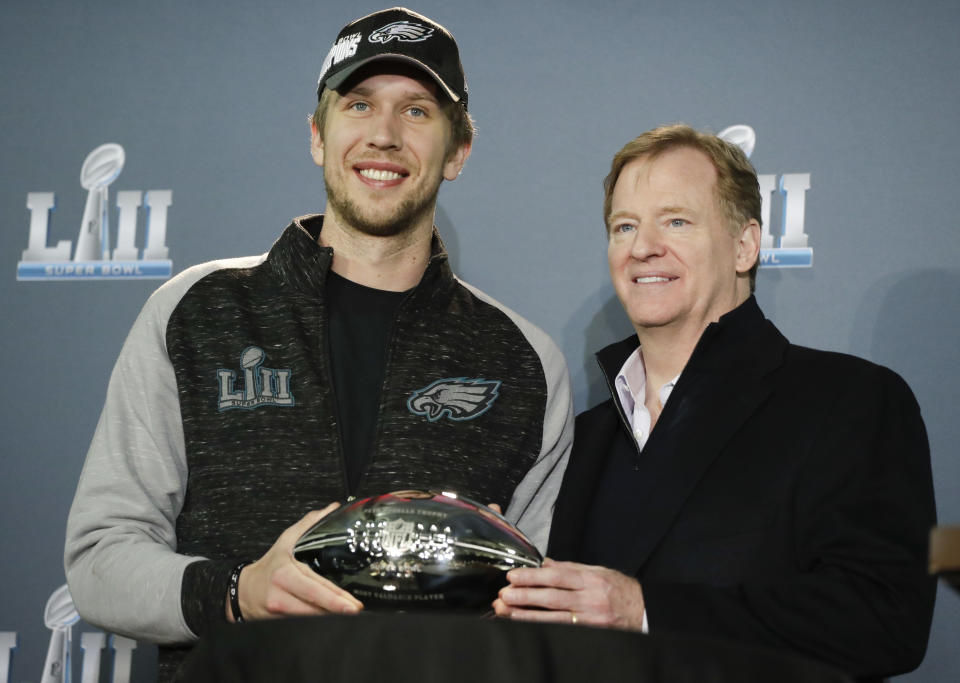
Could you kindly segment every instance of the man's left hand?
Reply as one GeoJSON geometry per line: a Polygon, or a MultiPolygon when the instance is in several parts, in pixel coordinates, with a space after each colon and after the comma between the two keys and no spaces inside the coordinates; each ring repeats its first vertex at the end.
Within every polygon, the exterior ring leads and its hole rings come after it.
{"type": "Polygon", "coordinates": [[[642,630],[644,607],[642,588],[636,580],[612,569],[569,562],[557,562],[547,558],[541,568],[524,568],[512,570],[507,574],[508,585],[502,589],[493,604],[497,616],[529,621],[572,623],[637,630],[642,630]]]}

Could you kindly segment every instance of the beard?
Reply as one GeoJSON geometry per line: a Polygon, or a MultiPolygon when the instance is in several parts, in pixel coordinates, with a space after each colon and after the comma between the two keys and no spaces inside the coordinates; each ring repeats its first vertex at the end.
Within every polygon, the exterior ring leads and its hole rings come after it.
{"type": "Polygon", "coordinates": [[[375,208],[359,205],[338,187],[332,184],[325,173],[324,180],[327,200],[343,223],[364,234],[379,237],[390,237],[402,234],[410,230],[426,218],[432,225],[432,216],[442,176],[438,177],[436,181],[414,190],[396,208],[385,215],[378,213],[375,208]]]}

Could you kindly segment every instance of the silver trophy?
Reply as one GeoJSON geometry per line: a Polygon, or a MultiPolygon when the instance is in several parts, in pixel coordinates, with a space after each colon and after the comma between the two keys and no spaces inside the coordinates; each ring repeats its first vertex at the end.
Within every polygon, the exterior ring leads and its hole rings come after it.
{"type": "Polygon", "coordinates": [[[299,539],[294,549],[294,556],[319,574],[348,591],[362,601],[366,609],[400,611],[441,610],[471,612],[488,612],[500,588],[506,585],[506,572],[516,567],[539,567],[542,561],[540,553],[520,531],[495,511],[477,502],[446,492],[408,490],[394,492],[347,503],[320,520],[299,539]]]}
{"type": "Polygon", "coordinates": [[[63,585],[54,592],[47,601],[44,611],[44,625],[52,631],[40,683],[63,683],[70,680],[70,656],[72,648],[72,628],[79,618],[67,585],[63,585]]]}
{"type": "Polygon", "coordinates": [[[107,143],[96,148],[88,154],[82,166],[80,179],[81,185],[88,193],[74,257],[74,261],[79,262],[108,260],[109,252],[109,217],[108,186],[119,176],[125,161],[125,154],[121,145],[114,143],[107,143]]]}
{"type": "Polygon", "coordinates": [[[747,158],[751,156],[755,148],[756,142],[756,134],[754,130],[751,126],[743,124],[738,124],[727,127],[718,134],[718,137],[726,141],[739,147],[747,158]]]}

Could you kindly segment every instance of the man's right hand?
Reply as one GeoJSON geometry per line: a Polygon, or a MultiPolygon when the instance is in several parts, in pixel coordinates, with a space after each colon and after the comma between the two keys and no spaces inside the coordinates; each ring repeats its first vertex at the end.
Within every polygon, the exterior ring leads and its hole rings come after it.
{"type": "MultiPolygon", "coordinates": [[[[293,549],[298,539],[312,526],[327,514],[339,506],[336,502],[320,510],[311,511],[295,524],[285,530],[271,548],[258,560],[242,569],[239,579],[238,588],[240,609],[245,621],[290,615],[315,615],[331,613],[348,614],[363,610],[363,604],[346,591],[314,572],[305,564],[293,559],[293,549]]],[[[228,599],[226,606],[227,621],[234,622],[228,599]]]]}

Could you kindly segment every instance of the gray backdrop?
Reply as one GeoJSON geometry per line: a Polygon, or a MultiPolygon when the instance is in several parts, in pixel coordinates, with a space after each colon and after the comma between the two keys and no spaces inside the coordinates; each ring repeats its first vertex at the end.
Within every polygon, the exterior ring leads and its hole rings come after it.
{"type": "MultiPolygon", "coordinates": [[[[793,342],[862,355],[901,372],[916,392],[929,430],[941,522],[960,523],[960,466],[954,445],[959,441],[960,353],[957,348],[960,290],[957,172],[960,150],[957,138],[960,6],[955,2],[704,0],[481,2],[423,0],[413,7],[451,28],[461,45],[479,137],[462,177],[442,187],[437,220],[461,276],[533,320],[553,336],[568,358],[579,411],[601,400],[602,390],[591,352],[631,331],[609,287],[601,218],[601,182],[613,153],[628,139],[657,124],[681,121],[718,131],[731,124],[749,124],[758,135],[752,160],[761,174],[810,173],[804,225],[814,252],[813,268],[761,270],[757,296],[766,313],[793,342]]],[[[0,194],[4,383],[0,406],[4,438],[0,476],[0,630],[19,634],[9,681],[39,680],[49,635],[41,617],[47,597],[63,582],[62,547],[65,519],[116,354],[141,304],[160,281],[17,282],[16,270],[28,237],[27,192],[56,192],[47,244],[76,239],[87,193],[79,184],[80,165],[91,150],[108,141],[126,149],[126,166],[110,191],[171,189],[166,239],[175,272],[207,259],[265,252],[292,216],[323,209],[322,175],[309,158],[307,116],[314,109],[316,72],[335,34],[344,23],[382,5],[293,0],[278,6],[261,2],[5,0],[0,10],[0,131],[0,194]]],[[[928,656],[907,681],[953,681],[960,625],[960,596],[941,586],[928,656]]],[[[151,649],[141,645],[134,656],[134,679],[146,681],[151,649]]]]}

